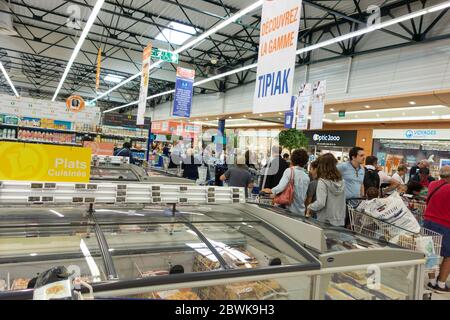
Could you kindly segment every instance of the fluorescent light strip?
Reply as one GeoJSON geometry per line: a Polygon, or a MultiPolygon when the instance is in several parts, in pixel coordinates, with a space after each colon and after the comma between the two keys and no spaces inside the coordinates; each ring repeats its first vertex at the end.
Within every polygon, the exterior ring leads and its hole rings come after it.
{"type": "MultiPolygon", "coordinates": [[[[391,108],[389,109],[379,109],[367,110],[349,111],[345,113],[347,114],[359,114],[372,113],[389,112],[402,111],[406,111],[415,110],[413,111],[422,110],[433,109],[448,108],[447,106],[441,105],[437,105],[435,106],[431,106],[411,107],[391,108]]],[[[338,115],[340,113],[335,112],[330,114],[334,115],[338,115]]]]}
{"type": "MultiPolygon", "coordinates": [[[[428,13],[434,12],[445,8],[450,7],[450,1],[445,2],[445,3],[425,9],[396,18],[390,20],[379,24],[375,25],[353,32],[313,45],[297,50],[296,53],[297,55],[317,49],[323,47],[355,37],[392,25],[424,15],[428,13]]],[[[246,66],[212,77],[194,83],[194,86],[198,86],[202,84],[206,83],[243,71],[254,68],[259,64],[255,63],[250,65],[246,66]]],[[[136,101],[126,105],[114,108],[115,110],[127,107],[139,103],[136,101]]],[[[165,92],[157,96],[168,94],[174,92],[174,90],[165,92]]],[[[99,100],[100,96],[91,101],[99,100]]],[[[109,112],[114,109],[109,110],[102,112],[104,113],[109,112]]],[[[152,98],[153,97],[148,97],[147,100],[152,98]]],[[[114,88],[109,91],[110,93],[114,88]]]]}
{"type": "Polygon", "coordinates": [[[94,282],[100,281],[101,280],[100,275],[100,271],[87,246],[83,239],[81,239],[80,242],[80,248],[85,258],[92,276],[94,277],[94,282]]]}
{"type": "MultiPolygon", "coordinates": [[[[203,33],[191,41],[174,51],[175,54],[178,54],[192,47],[206,38],[217,32],[227,26],[234,22],[241,17],[262,6],[264,0],[259,0],[251,5],[236,13],[236,14],[207,31],[203,33]]],[[[133,76],[97,97],[91,100],[90,103],[94,102],[100,99],[141,75],[141,71],[133,76]]],[[[149,66],[150,70],[158,66],[164,62],[161,60],[149,66]]]]}
{"type": "Polygon", "coordinates": [[[84,42],[84,41],[88,34],[91,28],[94,23],[99,12],[105,1],[106,0],[98,0],[94,7],[92,12],[75,47],[71,57],[68,63],[54,95],[51,101],[55,101],[72,66],[84,42]]]}
{"type": "Polygon", "coordinates": [[[57,216],[62,218],[63,216],[64,218],[64,215],[54,210],[52,210],[50,209],[49,211],[54,214],[57,215],[57,216]]]}
{"type": "Polygon", "coordinates": [[[429,120],[433,120],[450,119],[450,116],[415,116],[413,117],[403,117],[381,118],[374,118],[358,119],[336,120],[332,122],[335,123],[352,123],[371,122],[383,122],[404,121],[412,121],[429,120]]]}
{"type": "Polygon", "coordinates": [[[2,63],[0,61],[0,68],[3,74],[7,81],[14,93],[16,97],[20,97],[13,84],[11,80],[2,63]]]}

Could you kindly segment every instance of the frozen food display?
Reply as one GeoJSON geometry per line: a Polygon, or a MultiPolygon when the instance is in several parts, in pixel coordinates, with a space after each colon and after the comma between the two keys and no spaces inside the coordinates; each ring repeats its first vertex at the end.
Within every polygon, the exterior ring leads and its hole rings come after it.
{"type": "MultiPolygon", "coordinates": [[[[216,205],[205,201],[201,204],[179,203],[175,206],[163,203],[141,205],[116,203],[112,204],[93,203],[68,206],[51,204],[13,208],[0,208],[0,269],[0,298],[12,291],[19,292],[24,299],[32,297],[32,291],[26,289],[31,279],[55,266],[63,266],[93,286],[94,297],[130,299],[204,300],[332,299],[337,300],[410,299],[421,294],[415,288],[419,278],[414,272],[422,262],[423,254],[399,249],[392,245],[384,245],[342,229],[288,216],[279,210],[233,200],[233,190],[228,195],[231,201],[216,205]],[[369,274],[363,267],[354,272],[357,266],[376,264],[382,269],[383,275],[379,288],[368,287],[369,274]],[[384,268],[382,264],[396,262],[400,267],[384,268]],[[390,280],[394,277],[400,279],[400,285],[392,285],[390,280]],[[338,266],[343,272],[337,273],[329,271],[338,266]],[[320,289],[314,286],[320,276],[320,289]],[[410,272],[415,276],[408,278],[410,272]]],[[[180,186],[165,186],[167,195],[186,192],[192,187],[180,186]]],[[[206,188],[209,197],[226,195],[221,188],[197,187],[191,188],[206,188]]],[[[102,191],[96,191],[95,196],[103,195],[102,191]]],[[[132,188],[126,192],[136,192],[132,188]]]]}

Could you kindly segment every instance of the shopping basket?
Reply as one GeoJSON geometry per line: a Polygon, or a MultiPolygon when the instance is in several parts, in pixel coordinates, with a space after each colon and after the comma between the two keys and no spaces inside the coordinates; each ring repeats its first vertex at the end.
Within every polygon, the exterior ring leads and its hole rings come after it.
{"type": "Polygon", "coordinates": [[[375,218],[365,213],[350,205],[348,206],[351,228],[352,230],[357,233],[373,239],[387,243],[391,243],[407,249],[423,252],[427,255],[427,261],[425,267],[426,271],[433,271],[437,270],[439,265],[442,242],[442,235],[431,230],[421,227],[420,232],[419,233],[415,233],[397,226],[375,218]]]}

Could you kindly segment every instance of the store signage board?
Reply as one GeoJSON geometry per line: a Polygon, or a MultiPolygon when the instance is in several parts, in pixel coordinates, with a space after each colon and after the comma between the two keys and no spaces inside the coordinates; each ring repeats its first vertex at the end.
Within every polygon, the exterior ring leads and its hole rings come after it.
{"type": "Polygon", "coordinates": [[[298,94],[297,113],[297,117],[296,128],[299,130],[306,130],[308,127],[308,120],[309,112],[312,96],[312,86],[309,82],[301,86],[298,94]]]}
{"type": "Polygon", "coordinates": [[[169,51],[157,48],[152,48],[152,50],[151,57],[156,59],[165,61],[171,63],[178,64],[179,60],[179,54],[174,53],[169,51]]]}
{"type": "MultiPolygon", "coordinates": [[[[137,118],[135,115],[131,115],[116,113],[110,112],[112,113],[107,113],[103,115],[102,122],[103,125],[111,126],[115,126],[128,127],[135,128],[136,126],[137,118]]],[[[144,121],[144,126],[149,127],[151,122],[151,118],[145,116],[144,121]]]]}
{"type": "Polygon", "coordinates": [[[89,124],[99,124],[100,120],[100,108],[93,106],[84,106],[81,111],[78,104],[74,104],[72,108],[68,108],[66,102],[53,102],[49,100],[41,100],[23,97],[17,97],[6,95],[0,95],[0,114],[3,114],[20,117],[21,118],[25,117],[50,119],[64,121],[89,124]]]}
{"type": "Polygon", "coordinates": [[[325,79],[321,81],[315,81],[313,85],[312,105],[311,112],[311,117],[310,130],[319,130],[323,128],[324,111],[327,83],[325,79]]]}
{"type": "Polygon", "coordinates": [[[344,118],[346,115],[346,111],[339,111],[338,114],[339,118],[344,118]]]}
{"type": "Polygon", "coordinates": [[[411,140],[450,140],[450,129],[414,129],[396,130],[383,129],[379,130],[373,130],[373,139],[388,139],[411,140]]]}
{"type": "Polygon", "coordinates": [[[0,142],[0,180],[48,181],[57,182],[89,182],[90,176],[91,148],[86,148],[48,145],[28,143],[6,142],[0,142]]]}
{"type": "Polygon", "coordinates": [[[353,130],[343,130],[341,131],[305,131],[304,133],[309,141],[309,145],[322,146],[350,147],[355,146],[357,138],[357,131],[353,130]]]}
{"type": "Polygon", "coordinates": [[[281,111],[288,111],[290,106],[291,98],[294,92],[293,87],[298,33],[301,16],[302,0],[273,0],[271,1],[264,1],[262,12],[260,38],[257,73],[253,107],[253,113],[263,113],[281,111]]]}
{"type": "Polygon", "coordinates": [[[144,117],[146,109],[148,89],[149,79],[149,75],[151,60],[152,45],[151,43],[143,50],[143,60],[142,67],[141,82],[139,100],[137,114],[137,118],[136,125],[144,125],[144,117]]]}
{"type": "Polygon", "coordinates": [[[191,113],[193,94],[193,88],[195,76],[195,70],[187,69],[179,67],[177,68],[176,79],[175,94],[173,106],[173,111],[172,115],[182,117],[189,118],[191,113]]]}
{"type": "Polygon", "coordinates": [[[115,144],[114,143],[100,142],[84,141],[83,146],[91,149],[93,155],[113,156],[115,144]]]}

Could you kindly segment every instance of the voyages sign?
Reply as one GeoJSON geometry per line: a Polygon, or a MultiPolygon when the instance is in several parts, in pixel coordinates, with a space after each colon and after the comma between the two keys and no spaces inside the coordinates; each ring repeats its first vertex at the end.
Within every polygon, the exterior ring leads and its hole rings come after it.
{"type": "Polygon", "coordinates": [[[302,0],[272,0],[264,2],[262,13],[259,54],[253,110],[254,113],[260,113],[280,111],[288,111],[290,108],[291,98],[293,94],[293,84],[298,34],[301,15],[302,0]]]}

